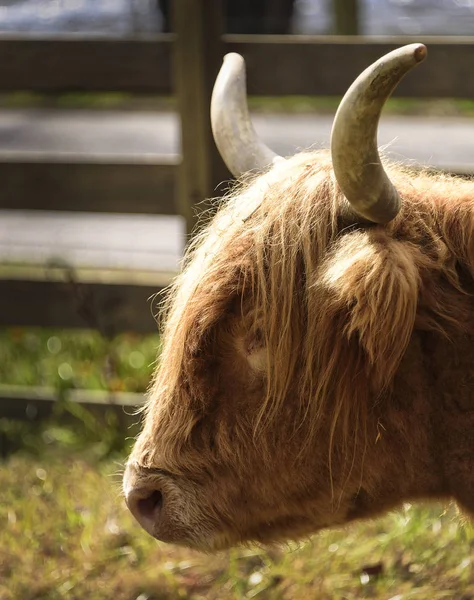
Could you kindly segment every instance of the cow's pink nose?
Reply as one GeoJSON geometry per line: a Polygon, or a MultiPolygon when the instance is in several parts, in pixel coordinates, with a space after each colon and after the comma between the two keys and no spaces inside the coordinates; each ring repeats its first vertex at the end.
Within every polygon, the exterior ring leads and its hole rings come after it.
{"type": "Polygon", "coordinates": [[[141,487],[129,489],[126,493],[125,498],[128,507],[135,518],[147,533],[156,538],[156,527],[160,520],[163,503],[163,497],[161,492],[157,489],[152,489],[141,487]]]}

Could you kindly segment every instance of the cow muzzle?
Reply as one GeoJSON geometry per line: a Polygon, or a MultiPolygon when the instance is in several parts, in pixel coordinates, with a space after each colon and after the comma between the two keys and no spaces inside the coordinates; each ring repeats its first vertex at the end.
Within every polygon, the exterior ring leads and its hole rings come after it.
{"type": "Polygon", "coordinates": [[[212,551],[222,547],[229,547],[228,535],[222,536],[220,522],[216,517],[216,511],[212,504],[213,496],[203,492],[203,484],[190,479],[182,474],[172,473],[163,469],[144,467],[134,460],[129,460],[124,473],[123,482],[123,491],[127,507],[140,525],[148,534],[160,541],[207,551],[212,551]]]}
{"type": "Polygon", "coordinates": [[[123,488],[126,504],[133,516],[147,533],[156,538],[163,539],[162,530],[164,506],[165,502],[161,474],[152,470],[148,471],[140,468],[135,462],[129,462],[124,473],[123,488]]]}

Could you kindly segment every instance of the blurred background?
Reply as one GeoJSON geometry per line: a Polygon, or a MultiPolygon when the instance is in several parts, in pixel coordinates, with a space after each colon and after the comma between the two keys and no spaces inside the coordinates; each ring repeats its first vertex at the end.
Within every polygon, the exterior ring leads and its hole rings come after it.
{"type": "Polygon", "coordinates": [[[110,599],[131,600],[264,598],[269,599],[474,599],[474,540],[472,527],[460,519],[454,506],[409,504],[379,520],[319,534],[309,542],[283,548],[234,550],[213,558],[156,543],[134,525],[120,498],[121,469],[140,422],[138,410],[159,357],[160,339],[156,322],[162,291],[178,271],[184,249],[208,197],[220,196],[231,183],[210,136],[208,110],[211,87],[225,51],[241,51],[248,63],[249,101],[257,133],[276,151],[284,156],[305,148],[328,147],[333,116],[342,94],[362,69],[390,49],[415,40],[428,43],[429,60],[406,78],[381,119],[379,141],[390,157],[410,165],[439,169],[468,178],[474,173],[474,78],[474,0],[45,0],[0,0],[0,486],[0,600],[110,599]]]}
{"type": "MultiPolygon", "coordinates": [[[[164,32],[170,30],[170,0],[1,0],[0,5],[0,31],[29,32],[72,33],[122,35],[164,32]]],[[[474,3],[470,0],[359,0],[359,33],[365,35],[472,35],[474,23],[474,3]]],[[[335,21],[331,0],[278,0],[274,2],[267,0],[227,0],[227,13],[226,28],[228,32],[247,33],[329,34],[335,32],[335,21]]]]}

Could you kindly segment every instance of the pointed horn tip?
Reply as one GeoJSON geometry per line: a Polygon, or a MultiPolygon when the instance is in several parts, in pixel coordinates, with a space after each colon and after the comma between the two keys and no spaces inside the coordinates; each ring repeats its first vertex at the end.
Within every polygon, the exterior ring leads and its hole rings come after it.
{"type": "Polygon", "coordinates": [[[427,47],[423,44],[416,44],[414,48],[413,54],[414,58],[417,63],[422,62],[427,56],[427,47]]]}
{"type": "Polygon", "coordinates": [[[228,65],[231,67],[240,67],[245,66],[245,61],[242,55],[238,54],[240,53],[230,52],[232,53],[227,53],[223,58],[223,64],[228,65]]]}
{"type": "Polygon", "coordinates": [[[218,79],[227,80],[235,80],[245,78],[246,70],[245,60],[242,55],[233,52],[227,54],[223,57],[223,61],[218,75],[218,79]]]}

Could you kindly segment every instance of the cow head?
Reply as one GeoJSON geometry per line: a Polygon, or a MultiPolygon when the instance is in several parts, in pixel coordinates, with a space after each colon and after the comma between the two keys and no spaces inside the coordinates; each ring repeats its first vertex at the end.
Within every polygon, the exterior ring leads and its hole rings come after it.
{"type": "Polygon", "coordinates": [[[241,179],[208,227],[191,242],[183,270],[173,285],[163,310],[165,318],[159,364],[148,396],[143,427],[130,457],[123,481],[128,507],[146,531],[159,539],[211,551],[251,540],[262,543],[304,536],[318,529],[373,512],[372,504],[382,477],[393,467],[390,455],[380,443],[377,469],[364,470],[366,443],[380,435],[376,401],[386,392],[408,345],[416,313],[419,256],[413,244],[406,245],[390,233],[406,190],[394,171],[395,186],[382,165],[377,149],[377,124],[383,104],[403,75],[425,57],[426,47],[415,43],[390,53],[368,68],[349,89],[336,114],[330,152],[303,153],[287,159],[278,157],[257,139],[247,113],[243,58],[228,54],[215,86],[211,112],[215,141],[230,170],[241,179]]]}

